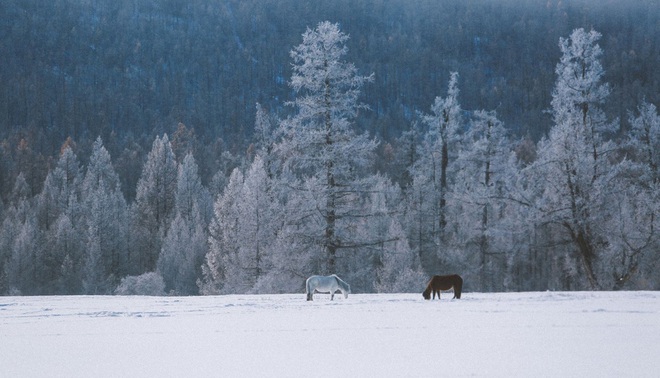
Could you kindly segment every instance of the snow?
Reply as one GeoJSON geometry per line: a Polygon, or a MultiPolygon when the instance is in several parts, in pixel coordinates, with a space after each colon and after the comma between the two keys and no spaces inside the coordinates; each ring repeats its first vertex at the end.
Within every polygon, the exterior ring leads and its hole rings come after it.
{"type": "Polygon", "coordinates": [[[282,376],[290,377],[319,376],[399,377],[403,376],[572,377],[657,377],[660,353],[660,292],[570,292],[468,293],[459,300],[451,300],[452,294],[444,294],[441,301],[424,301],[420,294],[354,294],[345,299],[339,295],[331,302],[328,295],[316,294],[313,302],[306,302],[304,294],[183,297],[97,296],[47,297],[0,297],[0,377],[94,377],[145,376],[157,377],[208,376],[223,377],[282,376]]]}

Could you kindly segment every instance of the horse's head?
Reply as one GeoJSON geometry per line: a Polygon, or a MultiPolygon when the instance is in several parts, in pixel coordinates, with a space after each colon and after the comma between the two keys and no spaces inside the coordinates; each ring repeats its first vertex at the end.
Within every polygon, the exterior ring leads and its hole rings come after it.
{"type": "Polygon", "coordinates": [[[422,294],[425,300],[430,300],[431,295],[431,291],[428,287],[422,294]]]}
{"type": "Polygon", "coordinates": [[[346,299],[351,292],[350,286],[349,284],[345,284],[346,287],[344,291],[343,292],[345,299],[346,299]]]}

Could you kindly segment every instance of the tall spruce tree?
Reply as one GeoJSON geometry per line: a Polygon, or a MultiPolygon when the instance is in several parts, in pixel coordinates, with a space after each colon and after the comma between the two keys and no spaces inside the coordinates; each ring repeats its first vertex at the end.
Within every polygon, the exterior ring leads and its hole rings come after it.
{"type": "Polygon", "coordinates": [[[192,154],[188,153],[178,167],[177,188],[175,199],[176,215],[169,228],[158,259],[157,267],[165,283],[165,290],[180,295],[190,295],[198,293],[197,279],[201,276],[201,268],[207,247],[207,222],[203,215],[206,208],[210,207],[210,195],[202,185],[198,172],[198,167],[192,154]]]}
{"type": "Polygon", "coordinates": [[[138,271],[133,274],[140,274],[155,270],[162,244],[169,226],[175,215],[175,197],[177,189],[177,163],[168,137],[166,133],[162,138],[158,137],[154,140],[141,174],[137,188],[135,204],[133,208],[136,213],[133,218],[136,223],[131,229],[135,235],[131,238],[136,244],[135,263],[138,271]]]}
{"type": "Polygon", "coordinates": [[[100,137],[95,141],[82,185],[82,202],[85,207],[84,213],[86,236],[87,250],[84,272],[84,289],[87,294],[106,294],[111,292],[121,276],[127,273],[128,265],[127,257],[128,209],[121,190],[121,184],[112,164],[110,156],[100,137]]]}
{"type": "Polygon", "coordinates": [[[509,205],[514,205],[510,201],[506,201],[513,189],[518,168],[504,127],[494,111],[482,111],[475,112],[470,128],[464,138],[457,162],[457,171],[455,187],[452,191],[452,200],[460,206],[460,223],[458,239],[462,248],[466,253],[464,258],[469,261],[466,265],[464,272],[475,273],[475,285],[484,291],[503,290],[501,277],[506,261],[508,248],[507,244],[511,242],[510,235],[511,230],[507,226],[509,205]],[[471,267],[478,267],[476,273],[471,267]]]}
{"type": "Polygon", "coordinates": [[[306,230],[298,233],[300,238],[297,242],[305,252],[314,251],[317,257],[309,268],[318,273],[335,273],[338,249],[354,246],[354,241],[347,240],[345,230],[355,222],[354,211],[360,188],[359,172],[371,164],[376,143],[365,134],[356,134],[352,128],[353,120],[364,106],[357,100],[363,85],[373,80],[373,76],[360,76],[353,64],[343,60],[348,50],[345,44],[349,37],[340,30],[338,24],[320,22],[315,29],[308,29],[303,35],[303,42],[291,51],[293,73],[289,84],[296,93],[296,98],[290,103],[296,110],[296,114],[279,125],[282,139],[277,148],[282,157],[286,159],[286,165],[301,181],[302,185],[296,185],[292,190],[308,192],[313,199],[307,204],[305,212],[296,214],[304,218],[292,219],[291,222],[303,222],[306,230]]]}
{"type": "Polygon", "coordinates": [[[447,199],[453,183],[454,165],[458,154],[462,121],[460,105],[458,101],[458,73],[454,72],[450,76],[446,97],[437,96],[431,107],[431,114],[421,114],[422,121],[427,125],[428,130],[417,153],[417,158],[409,169],[412,184],[407,188],[409,205],[406,210],[408,219],[407,226],[412,248],[418,252],[423,268],[430,273],[441,270],[441,266],[448,258],[439,254],[450,249],[450,235],[446,231],[449,220],[449,206],[447,199]]]}
{"type": "Polygon", "coordinates": [[[552,95],[552,112],[555,124],[551,130],[549,138],[540,144],[537,169],[544,174],[545,190],[539,208],[543,224],[552,228],[550,232],[557,238],[572,242],[574,254],[565,257],[579,264],[567,270],[567,281],[577,275],[583,275],[592,289],[601,288],[596,270],[599,255],[607,241],[599,231],[605,219],[603,204],[608,192],[608,173],[611,167],[606,154],[613,149],[604,137],[604,133],[612,129],[612,124],[607,122],[601,107],[610,91],[608,85],[601,82],[604,72],[599,60],[603,52],[597,43],[602,34],[592,30],[588,32],[583,29],[575,29],[568,38],[560,38],[561,59],[556,68],[557,79],[552,95]]]}

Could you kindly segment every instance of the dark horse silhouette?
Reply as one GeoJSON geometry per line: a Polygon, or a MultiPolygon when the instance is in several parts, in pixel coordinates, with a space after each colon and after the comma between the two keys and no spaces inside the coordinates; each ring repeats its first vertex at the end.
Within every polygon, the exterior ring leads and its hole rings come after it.
{"type": "Polygon", "coordinates": [[[454,298],[459,299],[461,298],[461,294],[463,282],[463,280],[457,273],[452,275],[446,275],[440,276],[436,275],[432,277],[422,295],[427,300],[431,299],[431,291],[433,294],[433,298],[434,300],[437,292],[438,299],[440,300],[440,291],[447,291],[453,288],[454,298]]]}

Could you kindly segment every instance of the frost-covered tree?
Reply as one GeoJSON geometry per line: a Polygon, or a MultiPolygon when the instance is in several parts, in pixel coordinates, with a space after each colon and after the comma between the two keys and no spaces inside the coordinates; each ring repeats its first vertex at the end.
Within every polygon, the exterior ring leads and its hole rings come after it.
{"type": "Polygon", "coordinates": [[[187,154],[178,168],[177,178],[176,183],[177,187],[175,195],[175,211],[183,216],[183,218],[189,220],[194,218],[192,213],[195,206],[198,206],[203,222],[208,223],[212,214],[212,197],[206,188],[202,185],[198,167],[193,155],[187,154]]]}
{"type": "Polygon", "coordinates": [[[180,295],[198,294],[197,280],[201,275],[201,268],[207,247],[207,222],[200,209],[206,209],[210,207],[210,196],[207,190],[202,186],[197,167],[193,155],[189,153],[183,160],[178,169],[177,188],[175,199],[176,215],[170,226],[164,241],[157,263],[157,267],[165,283],[165,289],[180,295]]]}
{"type": "Polygon", "coordinates": [[[19,224],[18,231],[11,247],[11,259],[9,267],[8,275],[11,291],[25,295],[36,294],[40,293],[42,281],[40,275],[43,265],[43,253],[46,246],[42,237],[43,234],[38,231],[35,219],[31,217],[21,224],[19,224]]]}
{"type": "Polygon", "coordinates": [[[602,51],[597,42],[601,35],[595,31],[586,32],[582,29],[575,29],[569,38],[560,38],[561,59],[556,68],[557,80],[552,95],[552,112],[555,124],[551,130],[548,139],[541,142],[536,167],[543,175],[545,190],[539,205],[541,222],[551,228],[558,239],[572,242],[574,254],[566,256],[567,279],[583,273],[590,288],[601,288],[596,271],[596,265],[599,255],[607,242],[599,231],[604,219],[603,205],[607,199],[610,165],[606,153],[614,149],[604,138],[604,133],[612,129],[612,125],[607,122],[600,107],[609,93],[609,87],[601,82],[604,72],[599,60],[602,51]],[[574,260],[578,265],[571,265],[574,260]]]}
{"type": "Polygon", "coordinates": [[[255,140],[256,155],[261,157],[269,180],[272,182],[274,179],[278,168],[275,153],[276,137],[272,119],[263,107],[259,104],[256,105],[255,127],[254,134],[256,141],[255,140]]]}
{"type": "Polygon", "coordinates": [[[82,184],[82,191],[86,194],[96,191],[102,186],[113,189],[120,185],[119,177],[114,169],[109,152],[107,150],[103,145],[102,139],[99,136],[95,141],[92,147],[92,151],[85,175],[82,184]]]}
{"type": "Polygon", "coordinates": [[[65,213],[76,216],[78,211],[78,204],[82,177],[82,173],[78,159],[74,152],[67,146],[63,151],[59,159],[55,168],[47,176],[41,193],[38,198],[38,215],[40,228],[48,231],[60,214],[65,213]]]}
{"type": "Polygon", "coordinates": [[[4,213],[4,217],[0,229],[0,295],[5,295],[9,293],[9,287],[10,285],[8,275],[11,265],[11,257],[13,242],[16,237],[17,232],[17,225],[14,221],[14,215],[11,207],[4,213]]]}
{"type": "Polygon", "coordinates": [[[162,276],[155,272],[149,272],[138,276],[128,276],[123,278],[114,293],[117,295],[137,295],[160,296],[165,295],[165,284],[162,276]]]}
{"type": "MultiPolygon", "coordinates": [[[[296,98],[290,103],[296,110],[296,114],[280,124],[279,132],[283,140],[276,147],[289,169],[301,179],[303,184],[292,188],[297,191],[309,191],[314,200],[306,205],[304,226],[306,230],[303,238],[296,241],[304,251],[321,249],[322,257],[315,273],[331,273],[336,270],[337,250],[351,246],[353,242],[345,239],[345,232],[356,220],[352,218],[358,196],[356,194],[360,189],[359,171],[372,163],[372,155],[377,143],[364,134],[356,134],[351,127],[358,110],[365,107],[357,99],[364,84],[373,80],[373,76],[360,76],[353,64],[343,60],[348,50],[345,44],[349,36],[340,31],[338,24],[323,21],[314,29],[308,29],[303,35],[303,42],[291,51],[293,73],[289,84],[296,93],[296,98]]],[[[292,219],[291,222],[302,222],[304,219],[292,219]]],[[[299,250],[290,253],[303,253],[299,250]]]]}
{"type": "Polygon", "coordinates": [[[91,221],[87,232],[88,236],[86,248],[85,264],[83,270],[83,292],[88,295],[103,294],[108,294],[110,289],[106,280],[105,269],[103,261],[101,246],[101,235],[99,231],[98,223],[91,221]]]}
{"type": "Polygon", "coordinates": [[[17,240],[20,234],[25,232],[24,228],[28,222],[34,222],[35,217],[30,196],[31,191],[22,172],[16,178],[12,192],[10,196],[10,203],[4,215],[5,216],[0,231],[0,288],[2,293],[20,293],[21,289],[20,284],[22,272],[25,270],[23,260],[20,256],[33,254],[33,252],[24,250],[17,254],[15,249],[17,240]]]}
{"type": "Polygon", "coordinates": [[[257,283],[269,273],[274,261],[270,255],[281,221],[276,214],[278,207],[277,201],[270,190],[271,186],[264,164],[259,155],[257,156],[244,177],[237,168],[232,175],[229,185],[216,203],[215,214],[211,226],[210,246],[205,267],[205,278],[208,284],[219,280],[221,271],[221,282],[213,286],[221,286],[224,293],[244,293],[263,290],[270,291],[266,285],[256,289],[257,283]]]}
{"type": "Polygon", "coordinates": [[[446,98],[436,97],[431,107],[431,114],[421,114],[422,120],[429,128],[418,151],[418,158],[409,169],[412,184],[407,188],[409,205],[407,209],[408,215],[407,229],[413,249],[418,251],[423,267],[430,272],[436,272],[441,269],[439,264],[448,257],[437,255],[449,249],[449,235],[445,232],[449,221],[449,206],[447,201],[453,180],[454,165],[458,154],[460,139],[460,130],[462,123],[460,106],[458,100],[458,73],[453,72],[450,77],[446,98]]]}
{"type": "Polygon", "coordinates": [[[37,207],[38,227],[48,242],[49,248],[44,249],[43,264],[41,277],[43,294],[65,293],[78,293],[63,286],[63,265],[68,255],[70,264],[74,257],[79,264],[82,254],[82,245],[78,242],[84,238],[81,230],[85,228],[82,220],[83,209],[80,205],[81,186],[83,177],[81,168],[75,153],[66,145],[55,167],[47,176],[42,191],[37,198],[37,207]]]}
{"type": "Polygon", "coordinates": [[[610,220],[606,225],[605,237],[607,241],[603,262],[609,269],[613,289],[619,289],[628,287],[647,288],[659,287],[660,281],[655,268],[660,260],[660,256],[657,252],[660,248],[660,216],[660,172],[658,166],[660,162],[660,118],[654,105],[644,102],[637,110],[637,114],[630,114],[631,131],[624,149],[627,153],[627,159],[618,164],[614,173],[615,179],[611,185],[612,199],[608,201],[611,209],[610,220]]]}
{"type": "Polygon", "coordinates": [[[447,223],[445,211],[446,205],[446,198],[449,187],[449,176],[450,152],[451,144],[458,142],[461,123],[460,114],[460,106],[458,100],[459,89],[457,85],[458,73],[452,72],[449,83],[446,98],[436,97],[434,103],[431,108],[432,114],[424,116],[424,120],[430,128],[426,138],[426,149],[423,156],[422,164],[429,164],[434,191],[437,195],[438,227],[441,237],[447,223]]]}
{"type": "Polygon", "coordinates": [[[645,173],[642,179],[656,184],[660,183],[660,116],[655,105],[645,102],[637,109],[637,116],[630,114],[630,121],[631,127],[629,143],[629,148],[635,155],[635,160],[639,162],[645,173]]]}
{"type": "Polygon", "coordinates": [[[82,202],[86,208],[84,213],[86,236],[87,250],[84,272],[84,289],[86,293],[91,294],[110,293],[120,276],[126,275],[130,265],[127,259],[128,247],[126,243],[128,230],[128,210],[126,202],[121,191],[121,184],[112,164],[111,157],[99,137],[94,144],[92,152],[82,186],[82,202]]]}
{"type": "Polygon", "coordinates": [[[370,215],[357,224],[354,239],[375,242],[363,244],[358,253],[346,256],[343,269],[349,272],[346,276],[356,288],[366,291],[395,292],[407,292],[411,290],[417,290],[412,282],[415,278],[420,279],[421,268],[417,254],[411,250],[399,218],[401,203],[401,189],[397,184],[393,183],[386,177],[379,175],[374,177],[374,183],[368,197],[364,201],[364,207],[369,207],[362,212],[370,215]]]}
{"type": "Polygon", "coordinates": [[[185,218],[181,213],[177,213],[176,217],[171,223],[168,233],[163,242],[163,246],[157,264],[158,271],[164,280],[166,292],[173,293],[177,295],[194,295],[199,293],[197,281],[201,275],[201,268],[207,248],[207,234],[196,204],[192,213],[192,218],[185,218]]]}
{"type": "Polygon", "coordinates": [[[387,231],[388,236],[392,238],[392,242],[388,243],[384,249],[381,260],[381,265],[377,270],[377,282],[374,289],[379,292],[405,293],[410,292],[417,292],[422,290],[426,275],[422,272],[418,257],[410,248],[406,235],[399,221],[395,218],[391,218],[391,221],[387,231]]]}
{"type": "Polygon", "coordinates": [[[396,146],[395,159],[395,165],[397,165],[395,172],[399,172],[400,176],[392,177],[396,182],[397,180],[402,188],[408,188],[412,183],[411,169],[415,163],[419,160],[420,149],[419,145],[421,141],[422,135],[420,128],[419,122],[414,122],[411,126],[410,130],[404,131],[394,144],[396,146]]]}
{"type": "Polygon", "coordinates": [[[134,256],[137,270],[133,275],[155,270],[158,257],[165,236],[171,222],[175,215],[175,196],[177,189],[177,165],[167,133],[162,138],[158,137],[154,140],[150,151],[138,182],[134,209],[136,213],[134,217],[136,223],[132,228],[134,235],[132,239],[136,245],[134,256]]]}
{"type": "Polygon", "coordinates": [[[67,214],[61,214],[53,226],[53,232],[49,239],[49,247],[53,252],[55,259],[53,266],[57,274],[53,292],[59,294],[78,294],[82,292],[82,264],[85,250],[84,233],[76,227],[67,214]]]}
{"type": "Polygon", "coordinates": [[[479,278],[481,290],[502,290],[502,280],[495,278],[501,276],[504,270],[505,254],[510,248],[510,230],[507,224],[509,216],[507,207],[515,204],[506,200],[511,196],[518,169],[513,152],[507,137],[505,128],[494,112],[476,111],[471,126],[464,139],[463,146],[456,163],[457,167],[456,183],[452,192],[452,200],[460,207],[459,232],[457,236],[469,262],[464,270],[465,274],[474,270],[467,267],[478,267],[475,278],[479,278]]]}
{"type": "Polygon", "coordinates": [[[269,271],[272,264],[270,256],[270,249],[275,238],[281,221],[277,216],[278,203],[272,191],[272,185],[264,162],[258,155],[246,174],[238,204],[239,211],[242,216],[239,222],[240,227],[239,238],[239,253],[238,260],[241,267],[243,278],[246,282],[246,287],[253,289],[258,281],[269,271]]]}
{"type": "Polygon", "coordinates": [[[282,225],[278,230],[275,240],[271,249],[270,259],[272,267],[268,275],[261,279],[258,286],[260,292],[270,291],[276,293],[299,292],[304,286],[305,279],[310,275],[321,271],[325,258],[324,250],[318,240],[318,236],[309,230],[320,230],[322,218],[312,212],[319,200],[312,189],[311,179],[304,182],[294,177],[286,175],[279,180],[286,182],[285,187],[294,187],[302,190],[289,190],[282,196],[286,198],[280,208],[282,225]]]}
{"type": "Polygon", "coordinates": [[[238,254],[238,246],[236,242],[238,238],[238,223],[241,215],[238,209],[237,201],[243,185],[244,177],[240,169],[236,168],[232,173],[227,186],[224,191],[216,200],[214,204],[214,215],[209,226],[208,249],[202,269],[202,278],[198,283],[201,293],[208,295],[221,293],[225,288],[230,289],[234,286],[231,282],[237,276],[233,269],[239,266],[232,262],[238,254]]]}

